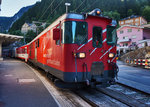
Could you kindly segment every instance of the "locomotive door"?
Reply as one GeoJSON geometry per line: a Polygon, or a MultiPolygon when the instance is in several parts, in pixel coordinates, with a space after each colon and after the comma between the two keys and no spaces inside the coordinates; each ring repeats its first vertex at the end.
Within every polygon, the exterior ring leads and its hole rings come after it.
{"type": "Polygon", "coordinates": [[[93,43],[92,44],[94,48],[102,48],[102,28],[97,26],[94,26],[93,29],[93,43]]]}
{"type": "MultiPolygon", "coordinates": [[[[103,49],[104,47],[102,46],[103,42],[102,30],[103,32],[102,27],[98,26],[94,26],[93,29],[93,37],[92,46],[96,49],[100,51],[99,55],[102,56],[104,52],[103,53],[103,49]]],[[[103,61],[97,61],[97,59],[93,61],[95,62],[92,63],[91,71],[91,75],[96,76],[100,76],[104,71],[104,66],[103,61]]]]}

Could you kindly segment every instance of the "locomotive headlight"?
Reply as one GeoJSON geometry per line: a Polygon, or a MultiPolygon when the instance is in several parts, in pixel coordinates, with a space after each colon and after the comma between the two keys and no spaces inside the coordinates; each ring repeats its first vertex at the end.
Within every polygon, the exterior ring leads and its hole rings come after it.
{"type": "Polygon", "coordinates": [[[85,58],[86,56],[86,54],[82,52],[83,53],[77,53],[77,57],[80,58],[85,58]]]}
{"type": "Polygon", "coordinates": [[[115,56],[114,53],[109,53],[109,58],[113,58],[115,56]]]}
{"type": "Polygon", "coordinates": [[[99,15],[100,13],[100,11],[96,11],[96,14],[99,15]]]}

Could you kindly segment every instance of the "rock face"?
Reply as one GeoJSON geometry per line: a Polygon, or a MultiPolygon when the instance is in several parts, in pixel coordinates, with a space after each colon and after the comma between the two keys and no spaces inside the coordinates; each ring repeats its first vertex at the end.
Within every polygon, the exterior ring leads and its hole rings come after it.
{"type": "Polygon", "coordinates": [[[31,6],[24,7],[19,10],[20,11],[13,16],[11,17],[0,17],[0,32],[4,32],[9,30],[9,29],[16,20],[17,20],[26,12],[35,5],[31,5],[31,6]]]}
{"type": "Polygon", "coordinates": [[[146,46],[148,47],[141,48],[134,51],[129,52],[126,54],[122,56],[121,55],[121,60],[124,61],[128,60],[141,59],[145,59],[145,57],[149,52],[150,54],[150,46],[146,46]]]}

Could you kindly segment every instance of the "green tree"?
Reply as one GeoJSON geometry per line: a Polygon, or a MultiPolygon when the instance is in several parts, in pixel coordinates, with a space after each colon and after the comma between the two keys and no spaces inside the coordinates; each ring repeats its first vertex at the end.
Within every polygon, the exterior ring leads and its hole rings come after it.
{"type": "Polygon", "coordinates": [[[144,10],[143,8],[142,16],[144,16],[147,21],[150,21],[150,6],[145,6],[144,10]]]}
{"type": "Polygon", "coordinates": [[[110,18],[114,19],[118,21],[120,18],[120,14],[116,11],[112,12],[114,11],[109,11],[111,12],[104,12],[104,16],[108,16],[110,18]]]}
{"type": "Polygon", "coordinates": [[[127,15],[130,16],[134,14],[132,9],[128,9],[127,15]]]}
{"type": "Polygon", "coordinates": [[[24,34],[22,34],[20,30],[17,30],[10,32],[10,34],[20,36],[24,36],[24,34]]]}
{"type": "Polygon", "coordinates": [[[28,43],[34,39],[37,35],[36,33],[31,30],[30,31],[29,30],[25,36],[25,42],[28,43]]]}

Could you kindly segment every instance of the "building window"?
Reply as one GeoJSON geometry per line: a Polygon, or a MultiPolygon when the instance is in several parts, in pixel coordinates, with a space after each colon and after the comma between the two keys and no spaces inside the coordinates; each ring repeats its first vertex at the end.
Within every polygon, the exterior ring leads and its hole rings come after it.
{"type": "Polygon", "coordinates": [[[123,39],[128,39],[128,36],[124,36],[126,37],[123,37],[123,39]]]}
{"type": "Polygon", "coordinates": [[[136,37],[136,35],[133,35],[132,38],[135,39],[136,37]]]}
{"type": "Polygon", "coordinates": [[[132,46],[136,46],[136,42],[132,42],[132,46]]]}
{"type": "Polygon", "coordinates": [[[136,23],[134,24],[138,26],[139,24],[140,23],[136,23]]]}
{"type": "Polygon", "coordinates": [[[140,20],[139,19],[135,19],[136,22],[140,20]]]}
{"type": "Polygon", "coordinates": [[[122,31],[121,29],[120,34],[123,34],[123,30],[122,31]]]}
{"type": "Polygon", "coordinates": [[[127,28],[128,32],[132,32],[132,29],[128,29],[127,28]]]}
{"type": "Polygon", "coordinates": [[[123,43],[123,46],[128,46],[128,43],[123,43]]]}
{"type": "Polygon", "coordinates": [[[121,20],[121,24],[124,24],[123,20],[122,22],[121,20]]]}

